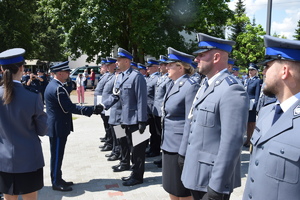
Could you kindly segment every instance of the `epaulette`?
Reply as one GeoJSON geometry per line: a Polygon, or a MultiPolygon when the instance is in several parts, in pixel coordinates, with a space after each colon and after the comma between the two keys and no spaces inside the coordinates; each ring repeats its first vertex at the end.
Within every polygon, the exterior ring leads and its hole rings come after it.
{"type": "Polygon", "coordinates": [[[196,83],[197,83],[194,79],[190,77],[189,79],[188,77],[188,80],[190,83],[192,85],[196,83]]]}
{"type": "Polygon", "coordinates": [[[28,86],[24,86],[24,88],[30,91],[38,94],[39,92],[39,91],[28,86]]]}
{"type": "Polygon", "coordinates": [[[237,80],[230,76],[226,77],[225,79],[227,82],[229,86],[234,84],[238,84],[237,80]]]}

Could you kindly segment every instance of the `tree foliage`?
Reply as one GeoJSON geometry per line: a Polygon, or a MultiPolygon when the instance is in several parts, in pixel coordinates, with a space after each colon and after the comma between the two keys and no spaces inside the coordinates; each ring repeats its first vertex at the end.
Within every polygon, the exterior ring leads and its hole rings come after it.
{"type": "Polygon", "coordinates": [[[297,28],[295,30],[295,35],[292,36],[297,40],[300,40],[300,19],[298,22],[297,28]]]}
{"type": "MultiPolygon", "coordinates": [[[[227,5],[228,0],[217,0],[213,1],[205,0],[121,0],[117,1],[113,0],[52,0],[38,0],[40,9],[47,17],[51,19],[51,23],[59,25],[63,30],[65,39],[64,46],[69,54],[76,58],[83,54],[88,54],[88,61],[91,61],[95,55],[99,55],[98,62],[101,57],[108,56],[116,45],[124,48],[132,52],[136,62],[143,62],[145,54],[157,57],[161,54],[166,54],[166,48],[169,46],[188,52],[196,46],[192,45],[188,46],[180,31],[186,31],[190,34],[192,31],[208,33],[215,36],[223,35],[226,21],[232,14],[227,5]]],[[[196,43],[195,38],[192,42],[196,43]]]]}

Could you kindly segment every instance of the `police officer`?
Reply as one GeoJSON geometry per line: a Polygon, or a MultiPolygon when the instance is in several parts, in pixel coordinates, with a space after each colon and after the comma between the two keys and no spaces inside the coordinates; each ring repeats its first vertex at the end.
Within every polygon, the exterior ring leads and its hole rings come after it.
{"type": "MultiPolygon", "coordinates": [[[[115,119],[116,111],[116,107],[114,106],[118,105],[116,103],[111,109],[111,110],[105,112],[104,114],[108,119],[107,123],[108,123],[111,136],[111,137],[108,138],[112,141],[107,140],[106,143],[107,145],[111,144],[112,151],[108,156],[108,161],[111,161],[118,160],[120,155],[120,151],[119,144],[116,137],[113,127],[114,123],[115,124],[114,120],[111,120],[111,124],[110,122],[109,124],[110,118],[115,119]],[[111,111],[113,107],[115,108],[111,111]]],[[[115,80],[116,75],[115,77],[116,61],[118,61],[114,58],[110,57],[106,58],[106,65],[109,74],[105,84],[103,88],[102,95],[102,101],[104,101],[109,98],[113,91],[113,88],[115,80]]],[[[103,151],[109,146],[105,146],[102,150],[103,151]]]]}
{"type": "Polygon", "coordinates": [[[162,180],[163,188],[169,193],[170,199],[190,199],[191,197],[190,191],[183,186],[181,180],[181,170],[178,164],[178,153],[182,138],[186,119],[188,115],[195,96],[199,87],[198,83],[188,76],[194,73],[194,69],[191,65],[192,59],[195,57],[169,47],[168,50],[168,63],[167,68],[168,72],[168,76],[172,81],[163,99],[162,130],[162,140],[161,144],[162,154],[162,180]]]}
{"type": "MultiPolygon", "coordinates": [[[[101,67],[100,72],[102,75],[99,80],[94,93],[94,105],[98,104],[101,102],[97,102],[97,97],[100,96],[101,96],[102,99],[102,95],[104,88],[104,87],[107,82],[107,80],[114,74],[109,72],[106,63],[107,65],[107,60],[106,58],[102,58],[101,61],[101,67]]],[[[100,114],[102,115],[101,116],[105,130],[106,134],[104,138],[104,139],[101,140],[105,142],[103,146],[99,146],[100,149],[101,147],[101,151],[111,151],[113,143],[112,132],[111,128],[108,123],[109,117],[110,116],[105,116],[104,112],[100,114]]]]}
{"type": "MultiPolygon", "coordinates": [[[[122,72],[118,77],[114,89],[114,94],[109,97],[111,98],[103,102],[104,109],[109,109],[113,104],[120,100],[122,105],[121,124],[125,129],[126,134],[130,142],[132,137],[132,132],[139,130],[140,134],[144,133],[146,127],[147,117],[147,90],[146,81],[142,74],[137,71],[132,69],[130,66],[131,61],[133,57],[131,53],[121,48],[118,48],[118,54],[117,63],[118,67],[122,72]]],[[[143,183],[143,178],[145,163],[145,158],[146,140],[137,145],[132,147],[132,172],[130,176],[122,179],[124,180],[123,185],[126,186],[130,186],[143,183]]],[[[130,166],[130,148],[125,149],[122,145],[122,159],[120,165],[114,167],[114,171],[117,172],[121,171],[128,170],[130,166]]]]}
{"type": "Polygon", "coordinates": [[[245,148],[250,146],[250,139],[253,133],[255,127],[256,117],[256,109],[260,94],[261,86],[261,81],[257,75],[258,75],[258,67],[255,63],[250,63],[248,69],[249,73],[249,77],[244,84],[246,90],[248,94],[250,99],[249,104],[249,114],[247,128],[247,138],[244,144],[245,148]]]}
{"type": "Polygon", "coordinates": [[[233,189],[240,186],[241,182],[240,171],[240,154],[243,141],[243,135],[246,129],[249,99],[244,87],[227,71],[228,54],[230,53],[235,42],[214,37],[201,33],[197,34],[199,50],[194,53],[198,56],[194,59],[198,64],[199,72],[207,77],[200,89],[195,97],[186,125],[180,149],[179,154],[185,157],[182,175],[181,179],[185,187],[191,190],[192,195],[195,200],[208,199],[228,200],[233,189]]]}
{"type": "Polygon", "coordinates": [[[49,127],[48,135],[50,140],[50,147],[51,157],[50,164],[52,187],[53,190],[64,191],[71,191],[72,189],[73,182],[67,182],[63,180],[62,175],[61,167],[64,154],[64,151],[68,135],[73,131],[72,113],[90,116],[94,113],[96,114],[100,114],[100,111],[92,106],[80,106],[72,103],[70,99],[69,94],[64,85],[68,78],[71,71],[68,65],[69,61],[66,61],[50,68],[54,75],[54,79],[50,82],[46,88],[45,92],[45,96],[46,108],[48,118],[47,123],[49,127]]]}
{"type": "Polygon", "coordinates": [[[266,64],[266,77],[265,81],[266,85],[263,89],[264,94],[269,96],[275,95],[278,101],[275,103],[263,107],[259,113],[257,124],[251,140],[253,147],[250,157],[250,161],[247,179],[243,197],[243,200],[269,199],[276,200],[284,199],[295,200],[299,199],[300,193],[300,169],[300,163],[299,159],[300,151],[299,147],[300,143],[299,127],[300,123],[300,57],[300,42],[298,41],[278,38],[265,35],[264,40],[266,51],[266,59],[262,64],[266,64]]]}
{"type": "Polygon", "coordinates": [[[138,70],[138,66],[137,63],[132,61],[131,63],[131,67],[136,70],[138,70]]]}
{"type": "Polygon", "coordinates": [[[42,97],[36,92],[31,91],[24,88],[20,81],[24,70],[24,56],[25,50],[21,48],[13,48],[0,53],[0,64],[3,71],[3,81],[0,85],[0,158],[0,193],[4,193],[4,200],[18,199],[18,195],[22,195],[23,199],[38,200],[38,191],[44,186],[43,181],[43,172],[44,162],[42,148],[39,136],[44,136],[47,132],[47,116],[43,109],[42,97]]]}
{"type": "MultiPolygon", "coordinates": [[[[156,84],[155,94],[153,108],[153,112],[156,129],[157,132],[160,137],[159,138],[159,144],[161,144],[161,137],[162,129],[161,122],[162,112],[161,108],[162,108],[163,99],[167,90],[167,89],[171,83],[172,80],[168,77],[167,63],[168,59],[165,55],[160,55],[159,66],[159,70],[161,74],[156,84]]],[[[162,167],[162,159],[153,162],[160,168],[162,167]]]]}
{"type": "Polygon", "coordinates": [[[158,71],[159,65],[159,61],[152,59],[148,58],[147,61],[147,72],[150,76],[146,79],[147,87],[147,104],[148,122],[151,135],[150,138],[150,147],[146,154],[147,157],[154,157],[160,155],[160,134],[157,132],[155,124],[153,112],[153,108],[155,93],[155,87],[159,77],[160,77],[160,73],[158,71]]]}

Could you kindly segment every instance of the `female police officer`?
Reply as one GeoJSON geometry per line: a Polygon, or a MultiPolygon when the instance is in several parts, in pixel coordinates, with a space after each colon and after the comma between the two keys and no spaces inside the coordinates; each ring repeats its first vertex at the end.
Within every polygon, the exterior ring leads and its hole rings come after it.
{"type": "Polygon", "coordinates": [[[163,112],[162,117],[163,121],[162,125],[163,125],[162,143],[161,148],[163,150],[162,165],[163,187],[169,194],[171,200],[180,199],[191,199],[191,194],[182,184],[180,179],[181,175],[181,170],[178,164],[178,153],[184,130],[185,120],[188,115],[195,95],[196,95],[199,85],[193,80],[189,78],[189,75],[193,74],[194,70],[192,66],[190,65],[194,56],[186,54],[169,47],[168,50],[168,64],[167,66],[169,78],[173,80],[166,92],[163,103],[163,112]]]}
{"type": "Polygon", "coordinates": [[[41,144],[38,136],[42,136],[46,134],[47,130],[47,125],[46,123],[47,117],[43,110],[43,103],[40,93],[30,91],[24,88],[20,81],[24,70],[24,60],[23,55],[26,50],[19,48],[15,48],[0,53],[0,62],[3,72],[3,79],[0,85],[0,134],[0,192],[4,193],[4,200],[18,200],[18,195],[22,195],[23,200],[37,200],[37,191],[43,187],[43,170],[44,162],[41,144]]]}

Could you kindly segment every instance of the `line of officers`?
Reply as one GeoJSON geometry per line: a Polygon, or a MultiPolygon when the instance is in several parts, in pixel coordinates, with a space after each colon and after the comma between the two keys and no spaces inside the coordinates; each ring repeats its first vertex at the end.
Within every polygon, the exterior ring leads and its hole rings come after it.
{"type": "MultiPolygon", "coordinates": [[[[229,55],[235,42],[214,37],[204,34],[197,34],[199,50],[194,53],[196,57],[169,47],[167,57],[160,55],[160,60],[148,59],[146,65],[132,63],[133,55],[123,48],[118,48],[118,57],[103,59],[101,68],[103,74],[95,90],[95,104],[103,109],[101,116],[103,120],[106,132],[106,137],[101,139],[106,143],[101,147],[103,151],[112,150],[111,154],[107,154],[108,160],[120,159],[119,164],[112,167],[114,172],[118,172],[133,169],[129,177],[122,177],[124,187],[143,183],[144,165],[146,155],[150,157],[159,155],[162,149],[162,178],[163,188],[169,193],[170,199],[205,199],[228,200],[234,188],[241,186],[240,154],[243,143],[243,136],[249,126],[250,112],[254,111],[256,119],[256,110],[259,100],[260,93],[253,96],[246,92],[250,87],[249,83],[258,79],[255,72],[243,83],[228,70],[229,55]],[[132,144],[132,133],[138,131],[143,134],[148,124],[151,135],[150,140],[134,146],[132,144]],[[120,124],[127,136],[117,139],[113,129],[120,124]],[[198,69],[197,73],[192,65],[194,60],[198,69]],[[148,76],[143,75],[142,70],[147,70],[148,76]],[[147,151],[148,141],[150,143],[147,151]]],[[[265,199],[266,194],[259,189],[265,187],[264,181],[271,183],[279,180],[257,178],[262,173],[263,169],[257,167],[259,162],[250,160],[250,165],[252,177],[248,177],[246,189],[243,199],[265,199]],[[255,190],[259,190],[262,194],[256,194],[255,190]],[[254,176],[259,181],[254,181],[254,176]]],[[[266,52],[266,57],[271,58],[261,64],[268,66],[269,62],[284,59],[294,60],[295,54],[291,58],[286,54],[286,48],[298,48],[290,45],[291,41],[265,36],[266,52]]],[[[275,92],[269,92],[268,95],[273,97],[272,102],[266,103],[262,102],[260,107],[273,108],[268,110],[272,119],[274,115],[275,92]]],[[[254,136],[247,134],[247,142],[251,143],[250,153],[258,147],[252,142],[254,136]]],[[[254,135],[259,144],[258,134],[264,128],[254,126],[255,130],[254,135]]],[[[249,71],[255,70],[259,72],[255,64],[250,64],[249,71]]],[[[281,119],[276,116],[273,124],[280,123],[281,119]]],[[[277,165],[272,167],[274,171],[281,166],[277,165]]],[[[265,115],[265,108],[263,110],[261,115],[265,115]]],[[[269,137],[264,143],[273,138],[269,137]]],[[[281,147],[287,148],[286,144],[281,147]]],[[[264,130],[268,135],[268,130],[264,130]]],[[[270,190],[266,186],[266,191],[270,190]]]]}
{"type": "Polygon", "coordinates": [[[119,165],[112,166],[113,172],[118,172],[133,169],[129,177],[122,177],[124,187],[143,183],[145,157],[159,156],[162,148],[162,161],[154,161],[158,166],[163,168],[163,187],[169,194],[171,199],[178,198],[197,199],[207,198],[211,195],[218,195],[224,199],[228,199],[234,187],[240,186],[240,153],[248,117],[249,105],[249,99],[242,83],[227,69],[231,63],[228,56],[232,49],[234,42],[199,33],[198,35],[199,49],[196,53],[197,57],[179,51],[170,47],[168,49],[168,57],[161,55],[159,60],[147,59],[147,65],[132,63],[133,55],[124,49],[118,48],[118,58],[102,59],[101,76],[94,93],[95,97],[95,105],[102,105],[104,110],[101,114],[106,133],[105,138],[100,138],[104,143],[101,151],[112,151],[106,155],[109,161],[120,159],[119,165]],[[138,130],[142,134],[148,124],[151,136],[149,141],[145,141],[135,146],[132,145],[132,133],[138,130]],[[117,139],[113,128],[120,124],[127,136],[117,139]],[[212,55],[208,56],[209,53],[215,53],[218,57],[215,67],[212,55]],[[213,171],[216,176],[213,181],[211,177],[213,171]],[[204,56],[209,58],[202,62],[204,56]],[[201,134],[193,134],[194,131],[201,134]]]}

